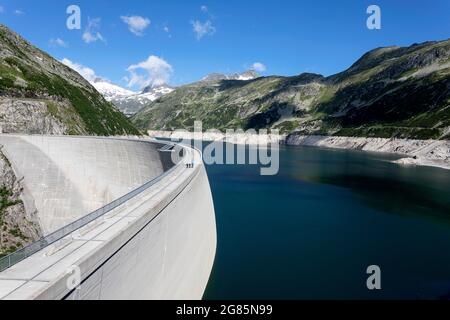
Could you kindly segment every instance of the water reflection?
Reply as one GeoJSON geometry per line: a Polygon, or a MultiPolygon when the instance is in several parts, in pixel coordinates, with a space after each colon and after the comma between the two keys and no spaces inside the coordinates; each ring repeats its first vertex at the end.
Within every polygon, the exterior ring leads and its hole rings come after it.
{"type": "Polygon", "coordinates": [[[350,189],[354,193],[358,195],[359,200],[377,210],[404,215],[421,215],[425,217],[435,218],[450,223],[450,171],[428,167],[400,166],[390,162],[399,156],[361,152],[354,151],[321,149],[319,153],[315,148],[297,147],[289,147],[284,150],[282,166],[284,174],[289,174],[291,178],[313,183],[328,184],[350,189]]]}

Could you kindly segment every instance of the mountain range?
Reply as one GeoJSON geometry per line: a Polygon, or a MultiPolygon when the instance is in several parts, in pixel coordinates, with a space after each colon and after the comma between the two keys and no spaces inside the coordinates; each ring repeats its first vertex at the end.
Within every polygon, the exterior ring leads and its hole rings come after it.
{"type": "Polygon", "coordinates": [[[264,128],[277,129],[284,133],[354,136],[450,139],[450,40],[426,42],[405,47],[392,46],[374,49],[365,54],[344,72],[329,76],[307,73],[289,77],[276,76],[262,77],[253,71],[228,75],[214,73],[197,82],[173,88],[168,86],[148,87],[138,93],[117,86],[103,79],[97,79],[91,84],[78,73],[34,46],[6,27],[0,24],[0,129],[4,132],[97,135],[141,134],[139,130],[159,130],[192,129],[195,120],[202,120],[204,130],[213,128],[223,130],[228,128],[259,129],[264,128]],[[137,113],[129,119],[117,108],[130,115],[137,113]]]}
{"type": "Polygon", "coordinates": [[[132,116],[149,103],[173,91],[173,87],[167,85],[153,86],[146,86],[140,93],[125,89],[106,80],[97,77],[91,84],[104,96],[106,100],[112,103],[127,116],[132,116]]]}
{"type": "Polygon", "coordinates": [[[73,70],[34,46],[5,26],[0,25],[0,126],[2,132],[11,133],[23,133],[89,135],[108,135],[141,134],[123,114],[109,102],[87,81],[83,77],[73,70]]]}
{"type": "MultiPolygon", "coordinates": [[[[146,86],[140,93],[125,89],[102,78],[96,78],[91,84],[104,96],[106,100],[112,103],[127,116],[132,116],[142,109],[145,106],[163,96],[173,92],[175,88],[166,84],[155,86],[146,86]]],[[[222,80],[251,80],[256,78],[260,75],[253,70],[249,70],[244,72],[231,74],[212,73],[202,79],[201,82],[206,83],[222,80]]]]}
{"type": "Polygon", "coordinates": [[[408,47],[393,46],[374,49],[365,54],[348,69],[340,73],[326,77],[318,74],[306,73],[290,77],[275,76],[246,79],[232,79],[218,75],[213,75],[195,83],[178,87],[172,92],[150,103],[130,119],[139,128],[145,130],[159,130],[192,129],[195,120],[202,120],[204,129],[249,128],[259,129],[264,128],[277,129],[284,133],[355,136],[419,138],[449,138],[450,128],[450,40],[414,44],[408,47]]]}

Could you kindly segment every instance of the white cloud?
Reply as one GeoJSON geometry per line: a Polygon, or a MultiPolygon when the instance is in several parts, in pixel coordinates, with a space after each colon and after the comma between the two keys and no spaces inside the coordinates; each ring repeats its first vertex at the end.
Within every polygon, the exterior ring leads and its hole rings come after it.
{"type": "Polygon", "coordinates": [[[106,41],[99,31],[101,19],[99,18],[92,19],[88,18],[88,23],[86,28],[82,36],[83,41],[88,44],[93,42],[100,41],[106,43],[106,41]]]}
{"type": "Polygon", "coordinates": [[[163,29],[163,31],[167,33],[169,38],[172,38],[172,35],[170,33],[170,28],[168,26],[164,26],[163,29]]]}
{"type": "Polygon", "coordinates": [[[142,36],[144,31],[151,23],[151,21],[147,18],[139,16],[121,16],[122,21],[126,24],[128,25],[128,27],[129,31],[138,36],[142,36]]]}
{"type": "Polygon", "coordinates": [[[68,47],[68,44],[63,40],[59,38],[53,39],[54,38],[50,39],[50,45],[53,46],[57,46],[64,47],[64,48],[68,47]]]}
{"type": "Polygon", "coordinates": [[[206,35],[212,35],[216,32],[216,28],[213,26],[211,21],[209,20],[203,23],[197,20],[193,21],[190,22],[193,26],[193,30],[196,35],[197,40],[199,40],[205,36],[206,35]]]}
{"type": "Polygon", "coordinates": [[[154,86],[158,86],[167,83],[172,75],[173,71],[172,66],[163,59],[153,55],[150,55],[148,59],[140,63],[129,66],[127,70],[131,75],[127,78],[128,83],[128,87],[138,86],[141,89],[149,85],[154,86]]]}
{"type": "Polygon", "coordinates": [[[258,72],[263,72],[267,70],[267,68],[263,63],[259,62],[255,62],[255,64],[254,62],[251,68],[252,69],[258,72]]]}
{"type": "Polygon", "coordinates": [[[26,13],[24,11],[17,9],[14,11],[14,14],[19,15],[23,15],[26,13]]]}
{"type": "Polygon", "coordinates": [[[92,82],[97,78],[98,78],[94,70],[77,63],[73,62],[70,60],[66,58],[65,58],[60,61],[64,64],[77,72],[87,80],[87,81],[92,82]]]}
{"type": "Polygon", "coordinates": [[[206,5],[202,5],[200,8],[201,11],[207,13],[208,11],[208,7],[206,5]]]}

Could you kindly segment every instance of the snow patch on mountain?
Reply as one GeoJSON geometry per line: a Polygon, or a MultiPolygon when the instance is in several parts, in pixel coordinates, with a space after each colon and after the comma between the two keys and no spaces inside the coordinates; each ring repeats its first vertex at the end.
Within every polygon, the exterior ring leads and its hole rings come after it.
{"type": "Polygon", "coordinates": [[[142,90],[142,92],[136,92],[125,89],[106,80],[105,79],[97,78],[91,84],[104,96],[106,100],[112,103],[125,114],[129,116],[132,116],[147,104],[173,91],[172,87],[165,85],[154,87],[147,87],[142,90]]]}
{"type": "MultiPolygon", "coordinates": [[[[155,86],[149,86],[145,88],[140,92],[136,92],[126,89],[125,89],[102,78],[97,78],[90,83],[104,96],[106,100],[112,103],[121,111],[128,116],[132,116],[144,107],[149,103],[154,101],[163,96],[172,92],[176,89],[167,85],[155,86]]],[[[247,81],[255,79],[259,77],[259,74],[253,70],[249,70],[244,72],[226,75],[218,73],[213,73],[200,80],[204,82],[224,80],[234,80],[247,81]]]]}
{"type": "Polygon", "coordinates": [[[238,73],[232,74],[227,75],[219,73],[213,73],[208,75],[201,80],[204,82],[216,81],[223,80],[234,80],[247,81],[255,79],[259,77],[259,75],[256,71],[252,70],[249,70],[242,73],[238,73]]]}
{"type": "Polygon", "coordinates": [[[125,89],[121,87],[99,78],[96,78],[92,83],[93,86],[109,101],[109,100],[118,99],[126,97],[133,95],[136,95],[137,93],[130,90],[125,89]]]}

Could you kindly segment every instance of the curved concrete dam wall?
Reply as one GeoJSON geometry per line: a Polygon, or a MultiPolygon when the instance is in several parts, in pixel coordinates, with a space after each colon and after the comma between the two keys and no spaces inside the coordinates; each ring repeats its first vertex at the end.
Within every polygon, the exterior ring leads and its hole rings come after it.
{"type": "MultiPolygon", "coordinates": [[[[193,165],[186,166],[184,161],[163,174],[156,183],[152,184],[142,192],[118,207],[71,234],[0,273],[0,299],[200,299],[206,287],[214,261],[216,246],[216,228],[213,201],[206,172],[199,152],[185,147],[185,162],[193,165]]],[[[135,141],[138,150],[143,143],[151,146],[147,154],[141,156],[155,162],[157,158],[156,145],[147,141],[135,141]]],[[[108,139],[113,150],[115,142],[120,146],[124,146],[124,140],[108,139]]],[[[70,144],[73,138],[58,138],[61,145],[70,144]]],[[[21,137],[22,141],[30,142],[27,138],[21,137]]],[[[81,146],[83,138],[79,138],[81,146]]]]}
{"type": "Polygon", "coordinates": [[[3,147],[3,151],[7,156],[17,174],[24,177],[23,182],[29,196],[23,199],[28,212],[36,209],[43,233],[48,234],[93,211],[129,192],[162,173],[163,169],[156,145],[139,141],[118,140],[95,138],[44,136],[18,136],[0,135],[0,143],[3,147]]]}

